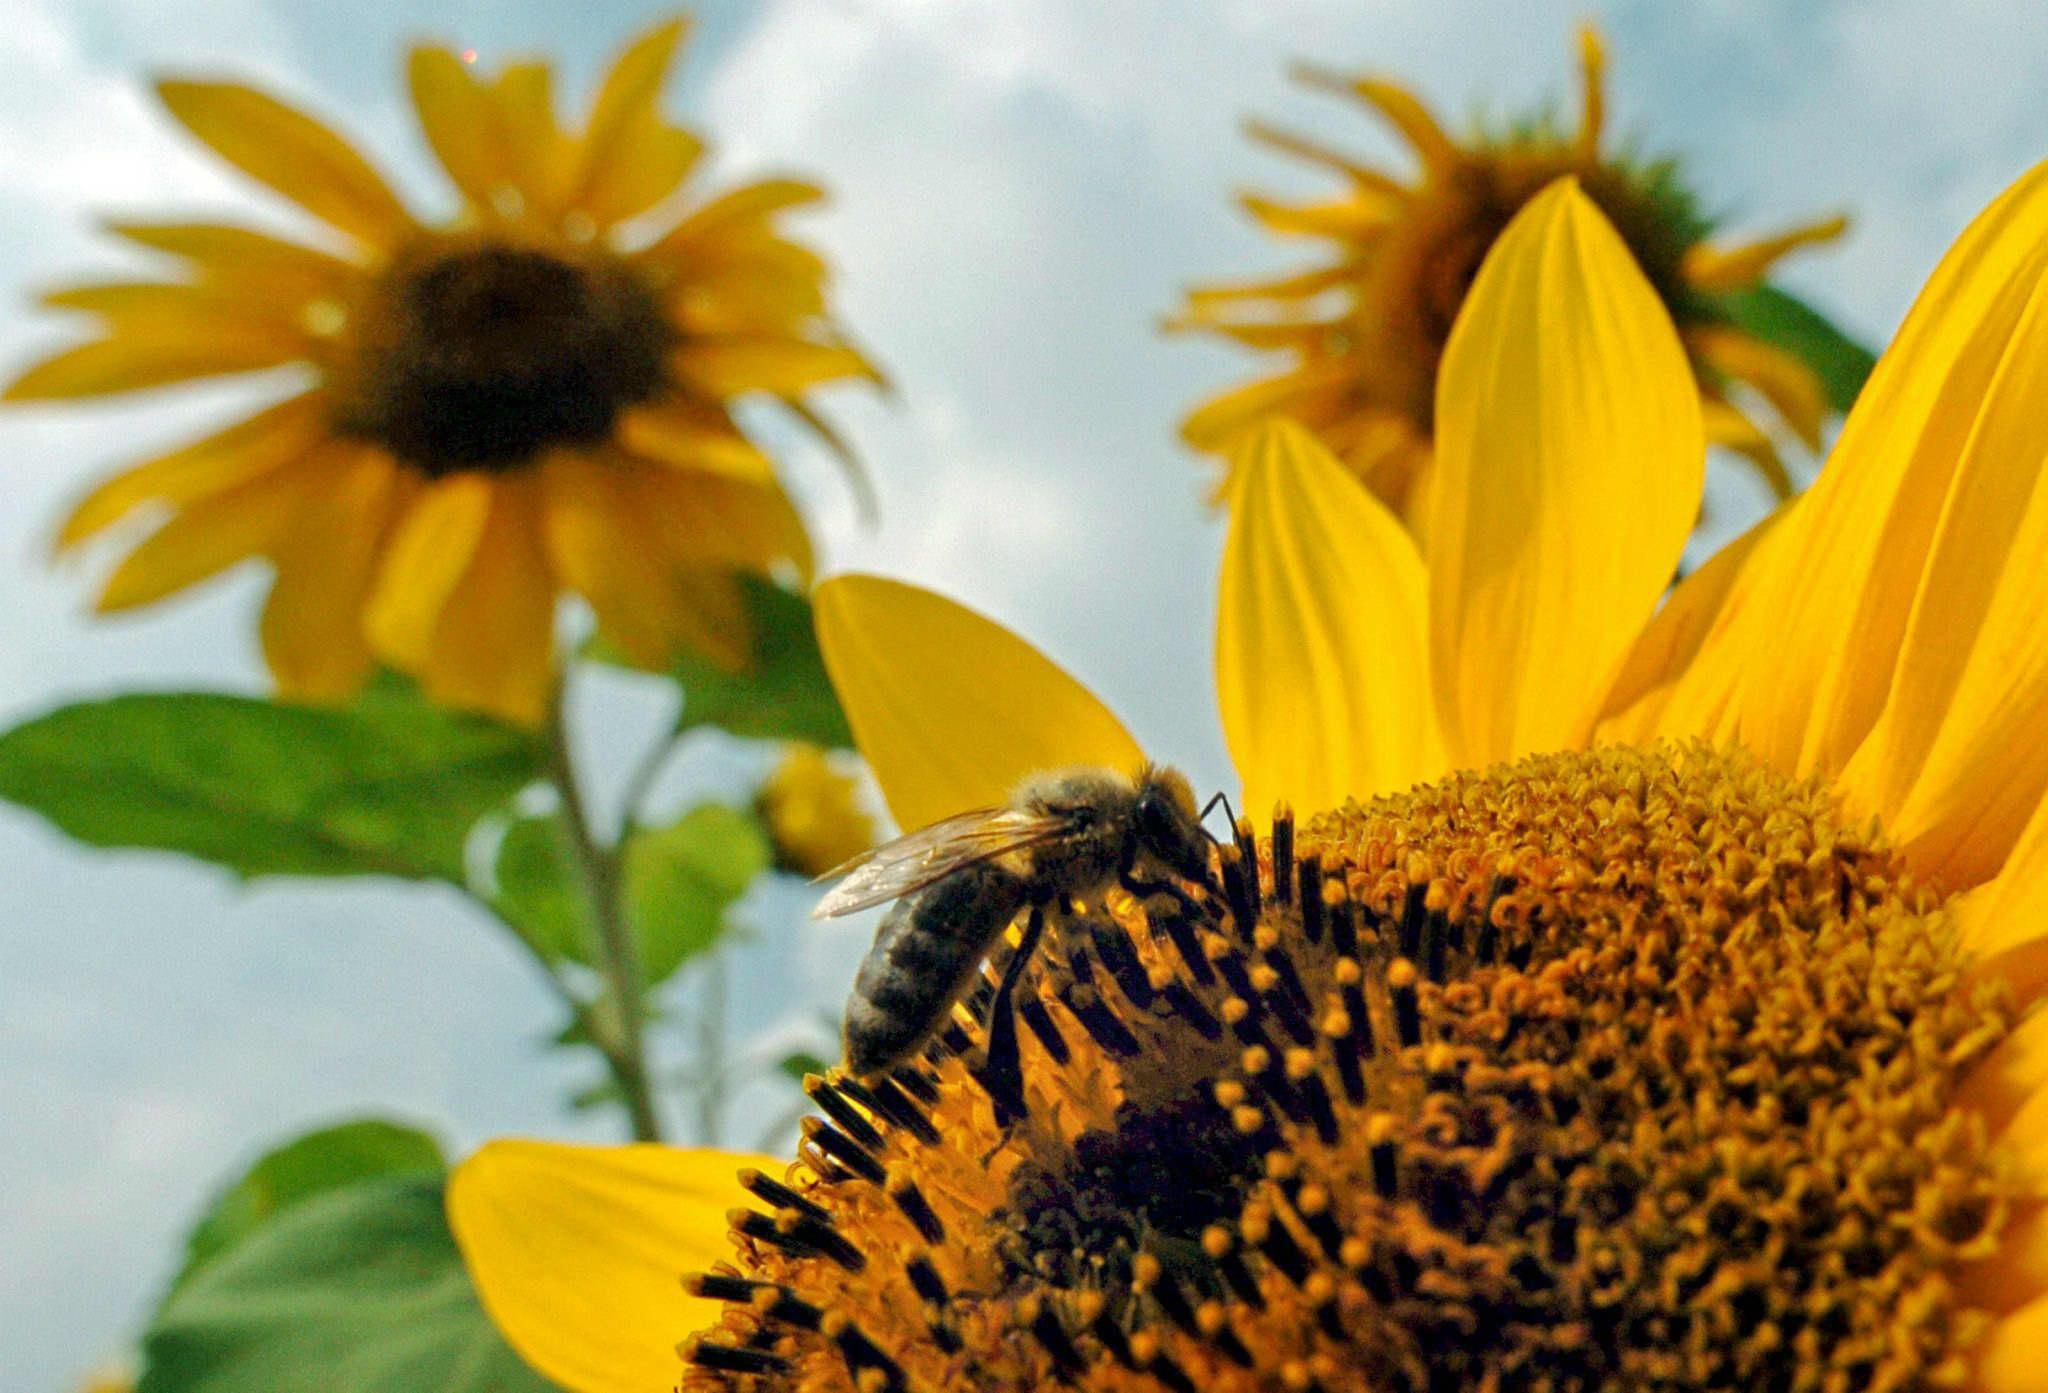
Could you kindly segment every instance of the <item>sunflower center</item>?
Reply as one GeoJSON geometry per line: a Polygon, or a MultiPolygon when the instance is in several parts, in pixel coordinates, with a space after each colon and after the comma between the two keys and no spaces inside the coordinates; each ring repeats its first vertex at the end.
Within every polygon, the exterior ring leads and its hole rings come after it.
{"type": "Polygon", "coordinates": [[[395,268],[369,310],[343,411],[344,428],[378,443],[432,478],[467,469],[513,469],[550,447],[593,445],[609,436],[620,410],[653,397],[664,383],[664,359],[672,337],[653,296],[624,265],[576,262],[517,246],[482,244],[437,253],[395,268]]]}
{"type": "Polygon", "coordinates": [[[1729,755],[1691,748],[1601,751],[1528,760],[1331,813],[1225,850],[1214,887],[1136,886],[1093,912],[1055,915],[1007,1010],[985,982],[921,1062],[883,1081],[815,1080],[821,1107],[787,1183],[751,1179],[767,1209],[735,1214],[736,1264],[695,1284],[733,1302],[720,1328],[691,1342],[686,1385],[814,1390],[939,1388],[1490,1393],[1922,1390],[1953,1384],[1983,1323],[1953,1282],[1960,1263],[1995,1251],[2012,1197],[1978,1123],[1956,1105],[1959,1079],[2009,1028],[1996,991],[1962,987],[1949,919],[1880,840],[1840,822],[1824,796],[1729,755]]]}

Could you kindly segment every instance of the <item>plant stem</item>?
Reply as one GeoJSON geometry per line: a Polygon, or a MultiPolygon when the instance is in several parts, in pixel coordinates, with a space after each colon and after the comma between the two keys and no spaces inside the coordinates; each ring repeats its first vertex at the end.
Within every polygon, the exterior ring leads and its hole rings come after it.
{"type": "Polygon", "coordinates": [[[615,1038],[602,1050],[628,1109],[635,1141],[658,1141],[662,1139],[647,1072],[643,991],[637,949],[623,909],[621,868],[618,849],[599,840],[592,828],[576,779],[559,693],[549,715],[549,776],[557,794],[588,907],[597,930],[598,959],[618,1018],[615,1038]]]}

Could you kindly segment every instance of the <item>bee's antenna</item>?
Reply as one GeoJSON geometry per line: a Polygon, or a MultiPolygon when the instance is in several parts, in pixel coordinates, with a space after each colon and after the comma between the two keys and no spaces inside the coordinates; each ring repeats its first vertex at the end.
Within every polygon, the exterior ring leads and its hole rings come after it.
{"type": "MultiPolygon", "coordinates": [[[[1205,823],[1209,815],[1219,803],[1223,806],[1230,819],[1234,837],[1237,818],[1226,792],[1219,789],[1203,807],[1198,816],[1198,824],[1205,823]]],[[[1201,831],[1218,845],[1224,844],[1203,826],[1201,831]]]]}

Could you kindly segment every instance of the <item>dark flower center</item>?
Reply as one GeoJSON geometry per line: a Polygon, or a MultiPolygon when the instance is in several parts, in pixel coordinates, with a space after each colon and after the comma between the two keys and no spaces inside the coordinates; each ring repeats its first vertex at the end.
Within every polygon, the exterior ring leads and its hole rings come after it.
{"type": "Polygon", "coordinates": [[[365,319],[352,391],[344,393],[344,429],[375,441],[432,478],[468,469],[510,469],[553,446],[590,446],[609,436],[622,409],[656,396],[664,384],[664,359],[674,336],[652,294],[622,265],[574,262],[523,248],[487,244],[440,254],[393,270],[384,292],[365,319]]]}

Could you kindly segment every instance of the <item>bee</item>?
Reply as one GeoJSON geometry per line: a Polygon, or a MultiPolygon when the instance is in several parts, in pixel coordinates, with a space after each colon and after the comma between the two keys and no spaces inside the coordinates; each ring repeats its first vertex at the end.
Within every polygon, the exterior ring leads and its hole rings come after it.
{"type": "MultiPolygon", "coordinates": [[[[935,1033],[954,1003],[963,996],[988,950],[1022,908],[1093,895],[1130,878],[1142,856],[1189,881],[1209,883],[1209,841],[1188,780],[1172,768],[1148,764],[1134,778],[1105,767],[1077,767],[1033,775],[1020,784],[1006,805],[963,812],[912,832],[852,860],[820,879],[843,877],[814,910],[814,918],[831,918],[893,900],[859,969],[845,1010],[843,1040],[847,1067],[859,1077],[871,1076],[905,1061],[935,1033]]],[[[997,997],[1000,1010],[1032,950],[1042,923],[1035,915],[997,997]]]]}

